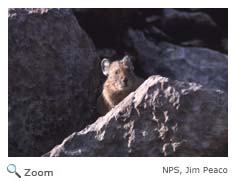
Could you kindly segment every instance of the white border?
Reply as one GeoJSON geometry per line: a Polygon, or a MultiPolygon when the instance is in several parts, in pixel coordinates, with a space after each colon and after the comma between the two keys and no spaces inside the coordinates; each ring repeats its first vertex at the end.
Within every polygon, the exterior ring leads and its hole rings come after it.
{"type": "Polygon", "coordinates": [[[55,174],[54,178],[24,178],[24,180],[56,180],[60,179],[95,180],[151,180],[170,179],[187,180],[192,180],[213,179],[225,181],[225,178],[239,178],[238,170],[237,172],[238,155],[239,111],[239,80],[239,67],[238,44],[239,40],[238,13],[238,5],[230,1],[214,0],[149,0],[140,2],[136,0],[123,0],[119,1],[113,0],[86,0],[82,1],[72,0],[63,1],[57,0],[38,1],[28,0],[10,0],[1,2],[0,21],[1,25],[0,32],[1,41],[0,82],[1,87],[0,91],[0,108],[1,112],[0,141],[1,145],[0,154],[0,178],[6,180],[14,180],[15,175],[9,174],[6,170],[7,163],[15,163],[18,167],[19,173],[23,173],[23,168],[47,169],[55,169],[55,174]],[[229,8],[229,158],[8,158],[8,129],[8,112],[7,108],[8,102],[8,37],[8,27],[7,22],[8,8],[12,7],[30,7],[50,7],[55,7],[70,8],[74,7],[81,8],[87,8],[92,7],[97,8],[101,8],[105,7],[110,8],[133,8],[137,7],[146,8],[164,8],[168,7],[181,8],[200,8],[204,7],[211,8],[229,8]],[[230,173],[226,175],[215,174],[195,175],[190,175],[178,176],[177,174],[165,175],[161,173],[162,166],[191,166],[198,167],[202,166],[219,167],[227,167],[230,173]]]}

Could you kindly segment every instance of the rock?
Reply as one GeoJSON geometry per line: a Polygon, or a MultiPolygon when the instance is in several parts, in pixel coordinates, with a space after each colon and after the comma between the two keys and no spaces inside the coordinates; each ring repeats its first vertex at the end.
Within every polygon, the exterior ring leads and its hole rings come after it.
{"type": "Polygon", "coordinates": [[[153,37],[151,38],[155,40],[158,41],[156,40],[165,41],[170,41],[168,42],[172,41],[172,38],[169,36],[164,32],[156,26],[153,26],[152,24],[151,28],[144,30],[144,33],[149,37],[153,37]]]}
{"type": "Polygon", "coordinates": [[[134,51],[128,45],[127,33],[128,29],[137,29],[143,32],[147,35],[150,35],[154,41],[165,41],[180,45],[188,42],[186,46],[203,47],[219,51],[223,53],[228,53],[221,44],[221,40],[228,37],[228,12],[227,8],[180,8],[176,9],[168,8],[158,8],[144,9],[140,8],[128,9],[86,9],[82,9],[74,9],[75,14],[80,24],[93,40],[97,49],[113,49],[117,51],[117,53],[121,54],[125,51],[130,52],[134,51]]]}
{"type": "Polygon", "coordinates": [[[221,32],[222,32],[226,39],[227,36],[228,38],[228,8],[203,8],[205,9],[201,9],[201,11],[207,13],[219,27],[221,32]]]}
{"type": "Polygon", "coordinates": [[[228,52],[228,39],[226,38],[221,40],[221,44],[225,51],[226,52],[228,52]]]}
{"type": "Polygon", "coordinates": [[[72,8],[72,11],[75,13],[82,13],[87,12],[91,10],[91,8],[72,8]]]}
{"type": "Polygon", "coordinates": [[[206,47],[206,45],[204,41],[197,39],[194,40],[182,42],[181,41],[180,45],[191,47],[189,46],[194,47],[206,47]]]}
{"type": "Polygon", "coordinates": [[[148,23],[152,23],[156,21],[161,20],[160,16],[154,15],[152,15],[147,17],[146,16],[145,21],[148,23]]]}
{"type": "Polygon", "coordinates": [[[101,117],[94,123],[79,132],[75,132],[54,148],[43,156],[227,156],[227,94],[219,90],[208,89],[196,83],[187,83],[171,80],[167,78],[159,76],[152,76],[145,81],[137,90],[128,96],[107,114],[103,117],[101,117]]]}
{"type": "Polygon", "coordinates": [[[8,21],[9,27],[9,53],[8,71],[9,85],[8,91],[9,97],[9,156],[40,156],[55,145],[60,143],[62,139],[73,132],[81,129],[92,120],[95,118],[95,105],[99,83],[97,79],[99,76],[99,61],[96,55],[94,46],[91,40],[81,28],[71,10],[67,9],[9,9],[9,17],[8,21]]]}
{"type": "Polygon", "coordinates": [[[189,40],[197,38],[209,39],[210,37],[208,36],[215,36],[220,34],[217,25],[209,15],[203,12],[187,12],[175,10],[176,9],[165,8],[164,10],[163,8],[163,13],[160,24],[161,24],[161,28],[165,31],[172,37],[178,40],[189,40]]]}
{"type": "Polygon", "coordinates": [[[199,83],[210,88],[220,89],[226,91],[227,91],[228,81],[228,59],[227,55],[208,49],[204,48],[188,47],[183,47],[175,45],[170,43],[164,42],[155,42],[145,36],[143,32],[137,30],[129,29],[128,35],[131,40],[133,48],[137,51],[137,59],[138,63],[146,75],[151,75],[158,74],[166,76],[170,78],[182,81],[186,81],[199,83]]]}
{"type": "Polygon", "coordinates": [[[108,49],[104,48],[106,49],[99,49],[98,48],[97,53],[100,58],[101,59],[105,58],[108,57],[106,58],[113,57],[117,54],[116,51],[117,50],[112,49],[108,49]]]}

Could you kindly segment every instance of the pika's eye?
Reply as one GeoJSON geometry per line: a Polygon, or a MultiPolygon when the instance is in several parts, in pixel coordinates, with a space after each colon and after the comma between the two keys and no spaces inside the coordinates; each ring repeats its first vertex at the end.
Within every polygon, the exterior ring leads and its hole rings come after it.
{"type": "Polygon", "coordinates": [[[119,74],[119,70],[117,70],[116,69],[115,74],[119,74]]]}

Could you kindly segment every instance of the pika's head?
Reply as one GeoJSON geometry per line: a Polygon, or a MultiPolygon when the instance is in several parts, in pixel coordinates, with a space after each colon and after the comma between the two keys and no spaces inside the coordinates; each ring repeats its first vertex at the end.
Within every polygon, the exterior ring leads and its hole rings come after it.
{"type": "Polygon", "coordinates": [[[115,90],[116,91],[122,91],[131,89],[134,85],[135,77],[133,63],[132,65],[131,58],[127,55],[125,56],[124,56],[122,60],[119,60],[111,62],[108,59],[104,58],[101,63],[101,65],[102,71],[105,76],[107,76],[107,80],[110,84],[111,88],[115,90]]]}

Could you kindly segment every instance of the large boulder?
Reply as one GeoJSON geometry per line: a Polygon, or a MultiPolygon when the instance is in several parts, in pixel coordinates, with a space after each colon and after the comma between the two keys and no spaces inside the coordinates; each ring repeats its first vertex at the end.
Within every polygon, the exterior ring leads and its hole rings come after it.
{"type": "Polygon", "coordinates": [[[9,55],[8,70],[9,86],[8,90],[9,96],[9,156],[40,156],[62,140],[66,136],[75,131],[79,130],[89,123],[88,121],[94,120],[95,104],[99,82],[97,78],[99,75],[98,59],[95,53],[95,49],[91,40],[78,24],[78,22],[70,9],[9,9],[9,16],[8,20],[9,28],[9,46],[9,55]]]}
{"type": "Polygon", "coordinates": [[[177,41],[182,41],[191,40],[197,38],[204,40],[210,41],[213,40],[220,38],[221,34],[218,26],[216,23],[207,13],[198,11],[194,12],[182,11],[174,9],[169,8],[165,8],[162,13],[160,21],[160,26],[162,30],[166,32],[177,41]]]}
{"type": "Polygon", "coordinates": [[[171,80],[167,78],[159,76],[152,76],[141,85],[136,91],[132,93],[108,113],[104,117],[100,117],[97,121],[79,132],[74,133],[68,137],[59,145],[43,156],[227,156],[227,140],[228,136],[227,129],[227,94],[219,90],[208,89],[196,83],[187,83],[171,80]]]}
{"type": "Polygon", "coordinates": [[[204,47],[224,52],[227,52],[225,48],[220,43],[223,37],[227,37],[226,30],[227,25],[221,22],[225,22],[227,17],[226,10],[222,9],[221,11],[215,10],[199,9],[194,11],[190,11],[190,10],[186,8],[182,10],[178,9],[165,8],[162,12],[160,19],[157,23],[159,24],[160,29],[167,33],[172,39],[172,40],[178,44],[181,44],[189,46],[204,47]]]}
{"type": "Polygon", "coordinates": [[[130,29],[129,28],[128,35],[133,46],[137,53],[137,60],[139,65],[145,74],[148,75],[160,74],[176,80],[194,82],[199,83],[210,88],[218,89],[223,90],[227,92],[228,84],[228,59],[227,55],[220,53],[216,51],[205,48],[187,47],[178,46],[167,42],[160,42],[154,41],[149,38],[141,31],[130,29]]]}

